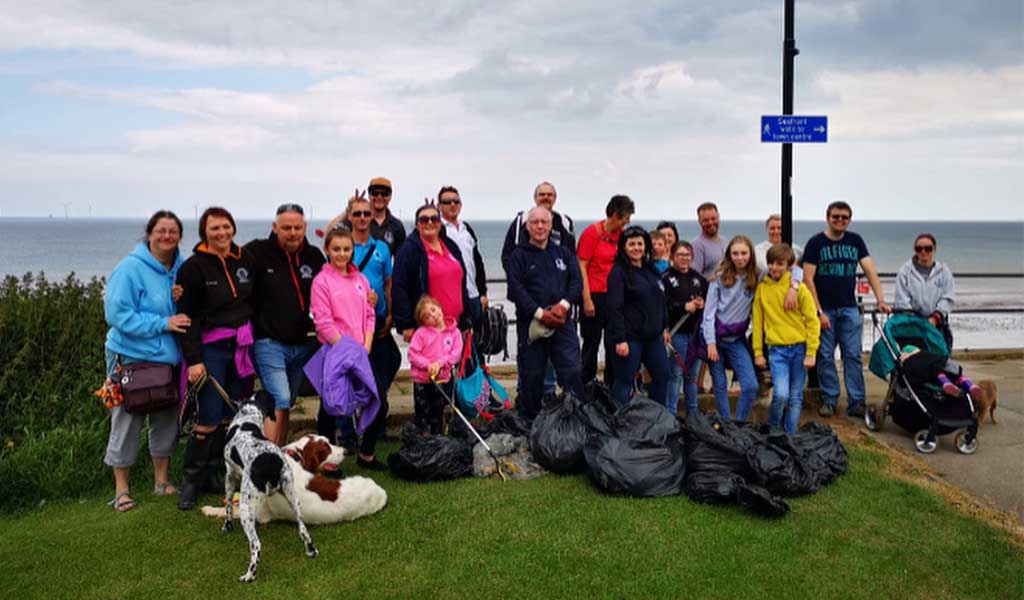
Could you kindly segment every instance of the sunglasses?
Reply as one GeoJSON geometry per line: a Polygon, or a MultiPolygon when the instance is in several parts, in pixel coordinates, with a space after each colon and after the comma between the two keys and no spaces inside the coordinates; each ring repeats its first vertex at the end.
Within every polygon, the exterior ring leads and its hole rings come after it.
{"type": "Polygon", "coordinates": [[[929,245],[927,246],[915,246],[914,249],[916,253],[929,253],[934,250],[934,246],[929,245]]]}
{"type": "Polygon", "coordinates": [[[357,211],[353,211],[349,214],[353,217],[360,218],[367,218],[371,216],[372,212],[368,210],[359,210],[357,211]]]}
{"type": "Polygon", "coordinates": [[[417,222],[420,224],[424,224],[433,223],[433,224],[440,223],[440,216],[436,215],[422,215],[417,218],[417,222]]]}
{"type": "Polygon", "coordinates": [[[841,214],[834,214],[829,216],[829,218],[833,220],[848,221],[851,219],[851,215],[841,214]]]}
{"type": "Polygon", "coordinates": [[[390,197],[392,193],[391,190],[384,188],[379,188],[375,189],[371,189],[368,194],[372,197],[376,196],[379,197],[390,197]]]}
{"type": "Polygon", "coordinates": [[[454,204],[456,205],[461,204],[461,199],[455,198],[457,199],[449,199],[441,200],[438,202],[442,205],[449,205],[454,204]]]}
{"type": "Polygon", "coordinates": [[[293,212],[304,216],[304,211],[301,205],[291,203],[287,203],[281,205],[277,208],[276,213],[278,215],[289,212],[293,212]]]}

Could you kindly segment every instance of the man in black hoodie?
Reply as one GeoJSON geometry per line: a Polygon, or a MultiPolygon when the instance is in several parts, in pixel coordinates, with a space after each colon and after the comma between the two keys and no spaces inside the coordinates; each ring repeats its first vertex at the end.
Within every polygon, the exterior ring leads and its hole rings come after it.
{"type": "Polygon", "coordinates": [[[509,299],[516,305],[518,347],[517,364],[521,382],[517,403],[520,414],[530,420],[540,412],[546,366],[549,360],[554,365],[559,383],[563,390],[583,396],[583,383],[581,375],[579,342],[573,322],[567,318],[570,306],[580,301],[582,290],[582,279],[574,253],[564,246],[551,243],[552,213],[541,205],[528,211],[526,224],[530,239],[522,241],[509,257],[507,270],[509,299]]]}
{"type": "Polygon", "coordinates": [[[253,263],[254,290],[251,301],[255,310],[253,360],[262,385],[275,399],[275,421],[266,420],[265,433],[269,440],[280,446],[287,444],[289,413],[303,379],[303,366],[317,349],[313,325],[309,315],[310,290],[313,279],[320,271],[325,261],[320,250],[308,244],[305,236],[306,224],[302,207],[296,204],[284,204],[279,207],[269,238],[250,241],[245,247],[253,263]]]}

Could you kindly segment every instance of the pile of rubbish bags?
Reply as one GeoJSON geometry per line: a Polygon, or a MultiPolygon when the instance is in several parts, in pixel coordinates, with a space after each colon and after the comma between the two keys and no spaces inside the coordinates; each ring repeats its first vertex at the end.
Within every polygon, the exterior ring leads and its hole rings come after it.
{"type": "MultiPolygon", "coordinates": [[[[547,470],[556,473],[586,473],[595,486],[606,493],[639,497],[654,497],[684,494],[696,502],[715,504],[737,504],[763,516],[780,517],[791,510],[783,498],[814,493],[847,471],[847,452],[830,427],[810,422],[792,436],[763,424],[734,423],[699,412],[680,420],[652,400],[640,396],[624,407],[617,409],[605,385],[595,381],[588,385],[586,399],[568,393],[551,398],[531,424],[509,410],[477,428],[512,479],[531,479],[547,470]]],[[[454,420],[447,436],[427,436],[408,423],[402,433],[403,446],[387,460],[394,473],[406,480],[425,482],[469,476],[487,477],[495,474],[498,466],[463,423],[454,420]]]]}
{"type": "Polygon", "coordinates": [[[454,419],[450,422],[448,436],[426,434],[410,422],[402,428],[402,445],[399,451],[388,456],[388,464],[394,474],[405,480],[422,483],[448,480],[471,476],[484,478],[498,475],[499,465],[506,478],[514,480],[536,479],[546,471],[534,461],[526,436],[530,430],[530,424],[513,411],[506,411],[496,415],[494,419],[477,426],[478,432],[498,459],[497,463],[460,420],[454,419]]]}

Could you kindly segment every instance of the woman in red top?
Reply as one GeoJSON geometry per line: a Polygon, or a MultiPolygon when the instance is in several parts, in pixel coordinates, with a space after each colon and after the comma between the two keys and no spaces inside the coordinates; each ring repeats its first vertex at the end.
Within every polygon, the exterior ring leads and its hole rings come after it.
{"type": "MultiPolygon", "coordinates": [[[[585,229],[579,239],[577,254],[583,281],[583,315],[580,322],[580,331],[582,339],[582,375],[584,383],[596,378],[598,350],[606,325],[606,300],[608,276],[614,264],[620,232],[629,222],[635,211],[634,202],[626,195],[614,195],[606,206],[606,219],[593,224],[585,229]]],[[[611,386],[613,382],[612,370],[607,368],[604,372],[605,383],[611,386]]]]}

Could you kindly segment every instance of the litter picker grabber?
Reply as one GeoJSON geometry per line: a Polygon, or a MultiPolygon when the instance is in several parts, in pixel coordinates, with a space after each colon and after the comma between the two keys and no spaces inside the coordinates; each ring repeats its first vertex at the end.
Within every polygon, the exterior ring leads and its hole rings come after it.
{"type": "MultiPolygon", "coordinates": [[[[503,470],[503,466],[488,444],[483,439],[468,419],[463,414],[459,409],[453,399],[436,380],[432,375],[431,381],[446,400],[451,408],[458,416],[465,425],[472,433],[478,441],[486,450],[496,465],[497,472],[502,481],[507,481],[508,477],[503,470]]],[[[506,465],[506,468],[514,469],[513,467],[506,465]]]]}
{"type": "MultiPolygon", "coordinates": [[[[680,367],[682,369],[684,376],[686,375],[685,358],[679,355],[679,354],[671,343],[667,343],[666,346],[670,355],[680,367]]],[[[683,324],[688,320],[692,313],[686,313],[678,320],[669,332],[669,338],[671,339],[683,324]]]]}

